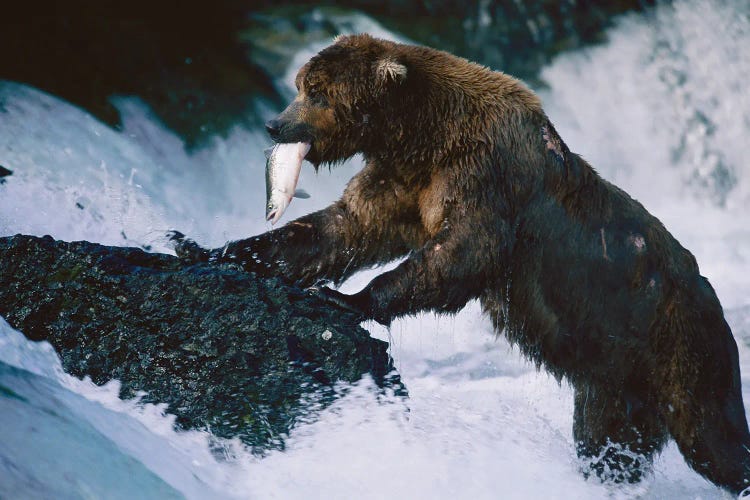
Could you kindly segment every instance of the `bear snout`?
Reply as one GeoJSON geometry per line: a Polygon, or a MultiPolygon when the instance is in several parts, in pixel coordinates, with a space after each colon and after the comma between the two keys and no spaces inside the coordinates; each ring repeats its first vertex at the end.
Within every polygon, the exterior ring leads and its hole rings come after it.
{"type": "Polygon", "coordinates": [[[282,126],[281,122],[277,119],[272,119],[265,122],[265,127],[268,133],[275,142],[279,137],[282,126]]]}

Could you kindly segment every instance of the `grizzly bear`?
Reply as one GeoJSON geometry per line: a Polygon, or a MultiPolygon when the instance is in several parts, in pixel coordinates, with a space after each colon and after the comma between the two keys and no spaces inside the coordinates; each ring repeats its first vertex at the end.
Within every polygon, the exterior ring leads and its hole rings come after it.
{"type": "Polygon", "coordinates": [[[713,288],[700,273],[695,259],[638,201],[600,177],[586,161],[569,150],[542,109],[540,99],[518,79],[437,50],[358,35],[340,37],[303,66],[296,77],[297,97],[279,116],[265,125],[276,143],[309,143],[306,159],[315,165],[335,164],[361,152],[367,163],[348,184],[341,199],[324,209],[295,220],[278,229],[210,251],[174,232],[176,252],[185,259],[236,263],[261,276],[280,276],[367,318],[386,324],[396,317],[425,311],[456,312],[472,299],[478,299],[496,327],[530,359],[575,387],[574,437],[584,472],[611,481],[637,481],[649,467],[652,458],[672,436],[690,466],[714,483],[736,493],[750,485],[750,439],[741,393],[737,348],[713,288]],[[341,282],[358,270],[406,256],[401,265],[375,278],[361,292],[348,296],[320,284],[341,282]]]}

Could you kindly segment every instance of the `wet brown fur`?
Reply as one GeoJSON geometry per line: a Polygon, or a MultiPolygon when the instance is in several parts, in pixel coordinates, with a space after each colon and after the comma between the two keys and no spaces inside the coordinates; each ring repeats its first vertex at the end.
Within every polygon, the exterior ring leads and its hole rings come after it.
{"type": "Polygon", "coordinates": [[[425,310],[455,312],[476,297],[496,326],[530,358],[556,376],[568,379],[576,388],[574,434],[579,455],[587,459],[585,469],[609,480],[638,480],[669,436],[674,438],[689,464],[708,479],[736,493],[746,486],[750,473],[750,440],[741,397],[737,348],[712,287],[700,274],[695,260],[642,205],[602,178],[582,158],[570,152],[546,116],[536,95],[514,78],[434,49],[397,44],[362,35],[341,37],[309,61],[297,74],[298,98],[277,118],[277,142],[311,141],[310,162],[334,164],[361,152],[367,165],[351,180],[339,202],[275,230],[210,252],[212,259],[235,261],[260,274],[281,276],[307,287],[320,281],[340,282],[359,269],[408,256],[397,268],[379,276],[357,295],[338,297],[381,322],[425,310]]]}

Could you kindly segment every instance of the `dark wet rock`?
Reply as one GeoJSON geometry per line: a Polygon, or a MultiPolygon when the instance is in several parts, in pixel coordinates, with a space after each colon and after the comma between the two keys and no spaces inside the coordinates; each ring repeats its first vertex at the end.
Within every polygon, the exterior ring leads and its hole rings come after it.
{"type": "Polygon", "coordinates": [[[298,289],[274,280],[260,279],[230,266],[198,265],[186,267],[174,256],[148,253],[136,248],[107,247],[86,242],[69,242],[20,235],[0,239],[0,315],[31,340],[48,340],[59,353],[65,370],[78,377],[89,376],[97,385],[120,379],[122,397],[132,397],[145,390],[144,402],[166,403],[182,428],[208,428],[219,437],[238,437],[256,452],[283,447],[284,436],[297,422],[313,419],[318,411],[346,392],[346,385],[337,382],[355,382],[368,373],[385,391],[405,394],[387,353],[387,343],[370,338],[350,312],[339,310],[298,289]]]}

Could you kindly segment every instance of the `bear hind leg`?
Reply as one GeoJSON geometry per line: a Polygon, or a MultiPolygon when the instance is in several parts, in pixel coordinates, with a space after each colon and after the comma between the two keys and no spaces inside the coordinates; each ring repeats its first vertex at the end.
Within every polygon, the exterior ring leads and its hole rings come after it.
{"type": "Polygon", "coordinates": [[[578,456],[583,461],[582,470],[585,476],[595,475],[605,482],[638,482],[651,468],[653,455],[662,448],[668,437],[666,426],[658,416],[635,398],[589,385],[577,388],[575,392],[574,437],[578,456]]]}
{"type": "Polygon", "coordinates": [[[666,362],[661,363],[662,373],[656,374],[660,382],[658,389],[663,416],[670,432],[686,461],[692,468],[715,484],[737,494],[750,487],[750,435],[742,398],[738,348],[731,331],[724,318],[720,305],[707,281],[702,279],[703,287],[695,290],[704,294],[694,301],[686,301],[684,310],[675,309],[667,327],[681,334],[664,337],[677,338],[679,342],[671,342],[672,351],[666,362]]]}
{"type": "Polygon", "coordinates": [[[669,404],[665,416],[670,433],[675,440],[686,461],[692,468],[715,484],[737,495],[750,485],[750,437],[739,387],[734,387],[725,397],[719,398],[712,394],[696,399],[694,391],[686,392],[676,391],[671,394],[673,402],[669,404]]]}

